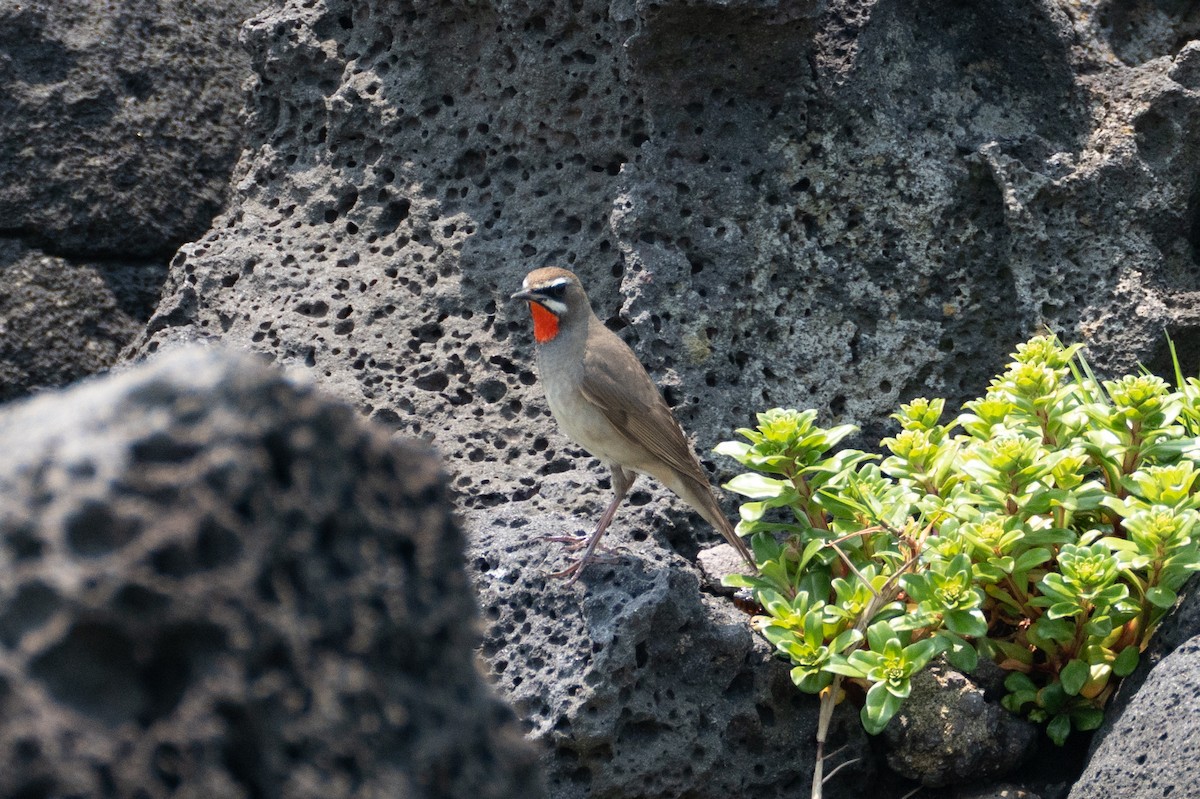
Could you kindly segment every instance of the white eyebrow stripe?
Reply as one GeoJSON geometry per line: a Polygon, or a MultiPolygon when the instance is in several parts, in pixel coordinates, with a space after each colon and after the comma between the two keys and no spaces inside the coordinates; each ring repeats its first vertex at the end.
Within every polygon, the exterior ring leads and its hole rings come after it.
{"type": "Polygon", "coordinates": [[[546,284],[544,288],[552,288],[566,285],[570,282],[569,278],[565,277],[560,277],[546,284]]]}

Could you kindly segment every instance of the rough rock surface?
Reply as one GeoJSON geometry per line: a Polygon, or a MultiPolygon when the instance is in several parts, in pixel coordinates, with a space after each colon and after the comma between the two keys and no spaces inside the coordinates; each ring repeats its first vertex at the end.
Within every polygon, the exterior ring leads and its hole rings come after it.
{"type": "Polygon", "coordinates": [[[25,0],[0,7],[0,222],[0,229],[56,254],[167,259],[179,245],[200,235],[224,206],[230,174],[242,147],[242,130],[238,124],[248,63],[236,39],[240,21],[265,3],[234,0],[93,0],[65,3],[54,0],[25,0]]]}
{"type": "Polygon", "coordinates": [[[988,701],[983,690],[964,675],[943,665],[934,664],[912,678],[912,694],[882,733],[889,746],[887,762],[897,773],[931,787],[988,780],[1008,776],[1029,759],[1039,736],[1037,728],[1002,709],[996,701],[988,701]]]}
{"type": "Polygon", "coordinates": [[[385,432],[246,356],[192,349],[122,375],[9,407],[0,417],[0,677],[0,795],[12,797],[91,796],[508,797],[541,795],[531,755],[509,710],[492,697],[475,668],[476,607],[463,566],[461,531],[451,519],[440,465],[422,448],[391,442],[385,432]]]}
{"type": "Polygon", "coordinates": [[[1200,769],[1197,765],[1197,752],[1200,745],[1200,701],[1196,687],[1200,685],[1200,589],[1200,579],[1191,579],[1178,605],[1161,623],[1135,672],[1123,681],[1106,712],[1105,721],[1095,736],[1087,767],[1072,790],[1069,799],[1088,799],[1118,795],[1139,799],[1168,795],[1179,787],[1200,785],[1200,769]]]}
{"type": "MultiPolygon", "coordinates": [[[[787,664],[771,657],[770,646],[750,633],[747,616],[725,599],[703,593],[695,575],[681,567],[678,558],[613,546],[613,564],[588,567],[574,591],[546,577],[560,556],[541,536],[556,534],[572,522],[559,516],[531,520],[502,517],[473,544],[484,552],[473,561],[484,587],[484,615],[491,623],[482,651],[494,682],[554,758],[547,775],[549,794],[560,799],[595,797],[677,797],[684,785],[689,796],[807,795],[815,747],[815,704],[795,691],[787,664]]],[[[856,756],[865,759],[851,775],[832,780],[825,794],[830,798],[863,796],[875,769],[855,709],[841,707],[830,748],[846,747],[833,765],[856,756]]]]}
{"type": "MultiPolygon", "coordinates": [[[[1101,371],[1162,364],[1164,326],[1180,341],[1189,370],[1200,362],[1200,48],[1196,8],[1178,0],[1018,0],[1001,3],[883,0],[688,3],[582,0],[573,4],[288,0],[261,13],[243,29],[257,75],[250,124],[254,136],[229,210],[200,241],[182,248],[140,351],[148,352],[175,338],[216,336],[310,370],[324,385],[395,429],[432,438],[447,459],[472,544],[482,602],[492,615],[491,667],[505,657],[504,691],[554,694],[558,659],[576,656],[579,620],[563,611],[589,601],[583,589],[524,583],[532,559],[559,557],[528,537],[532,518],[571,533],[589,528],[605,498],[606,476],[554,430],[536,384],[524,311],[506,300],[528,268],[558,263],[581,273],[601,317],[633,344],[704,451],[772,404],[816,407],[825,422],[857,422],[872,445],[898,400],[935,393],[957,401],[979,394],[1016,344],[1044,325],[1087,345],[1101,371]],[[538,657],[509,657],[535,629],[551,649],[538,657]]],[[[631,688],[618,703],[646,709],[657,681],[615,673],[626,657],[604,657],[572,701],[601,697],[610,726],[579,738],[572,704],[524,708],[554,785],[626,786],[662,771],[661,748],[624,743],[608,681],[631,688]]],[[[690,557],[698,546],[692,523],[657,487],[642,485],[612,531],[630,555],[610,572],[618,585],[633,586],[673,548],[690,557]]],[[[710,759],[699,772],[671,763],[677,795],[707,796],[710,759]]],[[[600,640],[653,640],[614,604],[600,640]]],[[[691,612],[713,640],[724,616],[705,603],[691,612]]],[[[759,778],[730,759],[725,778],[756,786],[759,778]]],[[[709,460],[710,469],[727,477],[733,466],[709,460]]]]}
{"type": "MultiPolygon", "coordinates": [[[[1160,357],[1163,325],[1189,341],[1200,274],[1194,177],[1200,162],[1200,45],[1149,36],[1152,59],[1123,63],[1113,51],[1114,23],[1088,3],[947,4],[931,0],[687,7],[657,4],[553,6],[355,3],[331,0],[272,8],[248,23],[244,33],[258,76],[251,121],[257,137],[230,210],[204,239],[181,250],[143,352],[176,335],[213,335],[256,347],[287,363],[305,364],[348,400],[399,428],[434,438],[452,463],[469,517],[515,499],[536,512],[577,501],[576,453],[549,427],[532,369],[525,311],[506,300],[528,268],[556,262],[581,272],[601,317],[629,338],[705,449],[772,403],[817,407],[826,421],[855,421],[877,434],[897,401],[919,394],[976,397],[1016,344],[1044,324],[1089,344],[1100,368],[1121,368],[1160,357]]],[[[636,523],[663,526],[663,514],[647,510],[636,523]]]]}
{"type": "Polygon", "coordinates": [[[1145,681],[1120,709],[1110,713],[1085,771],[1070,793],[1070,799],[1105,799],[1116,796],[1126,799],[1160,799],[1165,796],[1193,796],[1200,781],[1200,641],[1200,635],[1179,647],[1155,666],[1145,681]]]}
{"type": "Polygon", "coordinates": [[[25,0],[0,4],[0,284],[0,319],[4,343],[0,356],[0,397],[11,398],[39,388],[56,387],[111,365],[148,320],[175,249],[205,232],[229,196],[230,175],[243,146],[244,81],[249,76],[249,59],[237,43],[238,25],[266,0],[86,0],[25,0]]]}
{"type": "Polygon", "coordinates": [[[158,300],[163,273],[161,266],[73,261],[26,249],[14,240],[0,239],[0,401],[25,395],[35,388],[60,386],[98,372],[114,363],[122,349],[139,334],[158,300]]]}

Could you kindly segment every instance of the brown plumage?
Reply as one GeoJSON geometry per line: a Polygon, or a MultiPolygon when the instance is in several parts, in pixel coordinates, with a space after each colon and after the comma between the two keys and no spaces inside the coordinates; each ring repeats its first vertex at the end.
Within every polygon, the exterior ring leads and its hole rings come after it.
{"type": "Polygon", "coordinates": [[[583,556],[559,575],[574,581],[590,560],[604,532],[638,474],[654,476],[702,515],[754,569],[753,556],[717,504],[707,477],[672,412],[632,350],[596,317],[578,277],[568,270],[552,267],[531,271],[513,298],[529,301],[534,318],[539,370],[551,411],[568,437],[611,467],[615,495],[587,542],[583,556]]]}

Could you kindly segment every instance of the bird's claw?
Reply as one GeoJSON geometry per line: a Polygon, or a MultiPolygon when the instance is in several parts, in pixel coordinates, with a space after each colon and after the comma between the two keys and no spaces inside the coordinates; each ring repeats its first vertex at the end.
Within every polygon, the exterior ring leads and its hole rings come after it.
{"type": "Polygon", "coordinates": [[[567,579],[566,585],[570,585],[577,581],[586,564],[581,559],[572,562],[567,568],[556,572],[548,573],[548,577],[556,579],[567,579]]]}
{"type": "Polygon", "coordinates": [[[571,535],[552,536],[542,536],[541,540],[551,542],[564,544],[567,551],[574,551],[582,548],[586,546],[589,540],[588,536],[571,535]]]}
{"type": "MultiPolygon", "coordinates": [[[[547,573],[548,578],[561,579],[567,579],[566,585],[570,585],[576,582],[586,566],[595,563],[613,563],[619,561],[619,557],[609,554],[600,554],[600,550],[587,559],[582,558],[572,561],[566,568],[556,572],[547,573]]],[[[609,551],[602,550],[605,553],[609,551]]]]}

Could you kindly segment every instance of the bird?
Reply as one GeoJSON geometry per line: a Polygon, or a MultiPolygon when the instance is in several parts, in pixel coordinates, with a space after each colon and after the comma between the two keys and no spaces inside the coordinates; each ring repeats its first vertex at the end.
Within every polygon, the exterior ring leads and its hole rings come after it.
{"type": "Polygon", "coordinates": [[[694,509],[730,543],[752,570],[758,571],[752,553],[720,508],[707,477],[673,413],[634,352],[596,316],[580,279],[571,271],[557,267],[543,267],[530,271],[511,299],[527,301],[532,318],[539,375],[551,413],[567,437],[607,465],[612,473],[613,498],[588,538],[555,538],[585,549],[581,557],[553,576],[575,582],[593,557],[601,538],[639,474],[656,478],[694,509]]]}

